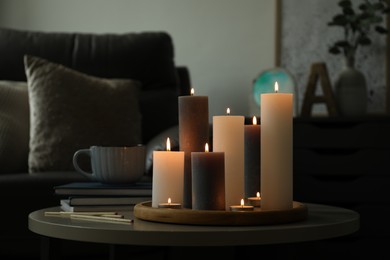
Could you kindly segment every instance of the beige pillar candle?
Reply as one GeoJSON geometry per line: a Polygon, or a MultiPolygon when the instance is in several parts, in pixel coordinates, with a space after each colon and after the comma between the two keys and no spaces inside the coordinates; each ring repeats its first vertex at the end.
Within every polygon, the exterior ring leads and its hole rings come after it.
{"type": "Polygon", "coordinates": [[[261,94],[261,173],[261,208],[265,210],[282,210],[291,209],[293,205],[293,174],[292,170],[293,158],[293,106],[293,95],[290,93],[278,93],[278,86],[275,82],[275,93],[261,94]]]}
{"type": "Polygon", "coordinates": [[[192,184],[191,152],[202,152],[204,148],[204,144],[209,142],[209,123],[208,96],[195,96],[193,88],[191,91],[191,96],[180,96],[178,101],[179,109],[179,139],[180,151],[185,151],[184,176],[183,208],[192,208],[192,184]]]}
{"type": "Polygon", "coordinates": [[[167,151],[153,151],[153,169],[152,192],[152,207],[158,207],[160,203],[165,203],[169,198],[176,203],[183,204],[183,192],[184,160],[184,152],[180,151],[170,151],[170,141],[168,137],[167,142],[167,151]]]}
{"type": "Polygon", "coordinates": [[[227,211],[231,205],[237,204],[237,202],[245,196],[244,191],[244,116],[238,116],[230,115],[230,110],[228,107],[227,115],[221,116],[213,116],[213,152],[225,152],[225,198],[226,202],[225,205],[227,211]]]}

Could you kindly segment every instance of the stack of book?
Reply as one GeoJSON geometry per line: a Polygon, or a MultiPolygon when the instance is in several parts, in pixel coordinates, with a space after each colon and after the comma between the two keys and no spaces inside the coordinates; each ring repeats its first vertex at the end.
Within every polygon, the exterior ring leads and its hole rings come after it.
{"type": "Polygon", "coordinates": [[[73,182],[67,184],[59,185],[54,187],[54,194],[60,197],[60,202],[61,210],[69,212],[120,212],[133,210],[134,206],[138,203],[152,200],[152,182],[144,182],[128,184],[108,184],[97,182],[73,182]]]}

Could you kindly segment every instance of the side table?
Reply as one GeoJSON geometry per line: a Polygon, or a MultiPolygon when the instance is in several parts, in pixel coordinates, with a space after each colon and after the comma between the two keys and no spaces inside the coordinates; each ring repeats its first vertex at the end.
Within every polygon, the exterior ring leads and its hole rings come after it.
{"type": "MultiPolygon", "coordinates": [[[[308,216],[307,220],[293,223],[278,225],[240,226],[203,226],[189,225],[167,224],[134,219],[133,224],[129,225],[105,223],[92,222],[59,217],[48,217],[43,215],[47,211],[59,211],[58,207],[37,210],[29,214],[28,221],[28,226],[31,231],[42,236],[51,238],[118,245],[132,245],[166,247],[217,247],[255,245],[265,245],[319,240],[343,236],[356,232],[359,228],[359,214],[351,210],[327,205],[307,203],[308,209],[308,216]]],[[[200,250],[193,249],[196,255],[200,250]]],[[[133,217],[131,212],[129,217],[133,217]]]]}

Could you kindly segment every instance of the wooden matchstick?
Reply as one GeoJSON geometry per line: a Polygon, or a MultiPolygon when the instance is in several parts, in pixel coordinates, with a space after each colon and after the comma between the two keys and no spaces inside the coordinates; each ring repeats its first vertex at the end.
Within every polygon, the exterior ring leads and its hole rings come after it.
{"type": "Polygon", "coordinates": [[[71,220],[72,219],[87,220],[101,222],[120,223],[125,224],[129,224],[133,223],[133,220],[131,219],[120,218],[114,217],[116,218],[110,217],[97,216],[89,215],[85,215],[79,214],[81,215],[75,214],[70,215],[71,220]]]}

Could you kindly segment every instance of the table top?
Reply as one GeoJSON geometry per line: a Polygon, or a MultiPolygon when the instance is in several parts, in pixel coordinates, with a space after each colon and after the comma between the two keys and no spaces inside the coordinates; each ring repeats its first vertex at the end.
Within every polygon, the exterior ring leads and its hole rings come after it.
{"type": "MultiPolygon", "coordinates": [[[[38,210],[29,214],[28,225],[31,231],[41,235],[61,239],[100,243],[115,244],[153,246],[225,246],[258,245],[299,242],[326,239],[351,234],[358,231],[360,224],[359,213],[348,209],[322,204],[304,203],[308,208],[308,216],[306,220],[292,223],[275,225],[241,226],[208,226],[169,224],[147,221],[135,218],[132,224],[103,223],[52,216],[45,216],[45,211],[60,211],[60,207],[55,207],[38,210]]],[[[126,218],[134,218],[130,211],[126,218]]]]}

